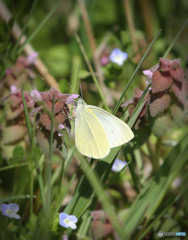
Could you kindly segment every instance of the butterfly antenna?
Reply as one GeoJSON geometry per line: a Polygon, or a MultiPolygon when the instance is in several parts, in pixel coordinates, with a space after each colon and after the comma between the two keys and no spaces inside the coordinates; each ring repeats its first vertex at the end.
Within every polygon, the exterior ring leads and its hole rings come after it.
{"type": "Polygon", "coordinates": [[[83,100],[83,95],[81,83],[80,84],[80,93],[83,100]]]}
{"type": "MultiPolygon", "coordinates": [[[[80,63],[78,67],[77,79],[77,83],[78,83],[78,79],[80,68],[80,63]]],[[[82,98],[83,98],[83,94],[81,86],[81,82],[80,85],[80,93],[82,98]]]]}
{"type": "Polygon", "coordinates": [[[68,83],[69,86],[74,92],[75,93],[79,95],[77,91],[69,84],[71,83],[68,83]]]}

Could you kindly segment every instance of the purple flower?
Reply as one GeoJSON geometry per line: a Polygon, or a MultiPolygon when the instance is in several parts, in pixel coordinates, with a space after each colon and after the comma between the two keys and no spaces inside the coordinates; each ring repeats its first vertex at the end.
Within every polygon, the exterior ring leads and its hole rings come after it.
{"type": "Polygon", "coordinates": [[[10,75],[11,73],[10,69],[7,69],[6,72],[7,75],[10,75]]]}
{"type": "Polygon", "coordinates": [[[59,224],[64,227],[66,228],[71,227],[69,228],[76,229],[77,227],[75,223],[79,220],[75,217],[77,216],[72,215],[68,215],[68,214],[62,212],[62,213],[59,214],[59,220],[60,218],[59,224]]]}
{"type": "Polygon", "coordinates": [[[148,84],[151,79],[152,81],[153,72],[150,70],[145,70],[144,69],[143,74],[147,76],[146,84],[148,84]]]}
{"type": "Polygon", "coordinates": [[[10,86],[10,90],[12,94],[17,92],[18,90],[16,86],[12,85],[10,86]]]}
{"type": "Polygon", "coordinates": [[[38,53],[36,52],[34,52],[32,53],[27,56],[26,63],[28,66],[34,64],[35,65],[36,64],[36,60],[38,56],[38,53]]]}
{"type": "MultiPolygon", "coordinates": [[[[65,129],[65,126],[63,124],[59,124],[58,129],[58,130],[62,131],[60,130],[65,129]]],[[[59,137],[63,136],[63,133],[58,133],[58,136],[61,136],[59,137]]]]}
{"type": "Polygon", "coordinates": [[[124,62],[128,57],[128,54],[126,52],[122,52],[120,49],[116,48],[112,50],[109,57],[110,61],[117,64],[117,65],[122,66],[124,62]]]}
{"type": "Polygon", "coordinates": [[[17,214],[17,213],[19,209],[19,208],[18,204],[13,203],[9,204],[2,203],[0,206],[1,206],[1,210],[3,215],[9,217],[9,218],[20,219],[20,215],[17,214]]]}
{"type": "Polygon", "coordinates": [[[106,56],[103,56],[103,58],[102,56],[100,60],[101,64],[102,66],[103,64],[103,66],[108,64],[109,60],[110,59],[106,56]]]}
{"type": "Polygon", "coordinates": [[[78,98],[80,96],[77,94],[73,94],[69,96],[66,101],[67,104],[71,104],[74,103],[74,99],[78,98]]]}
{"type": "Polygon", "coordinates": [[[31,90],[31,98],[32,96],[35,100],[36,101],[41,101],[41,96],[39,91],[35,90],[31,90]]]}
{"type": "Polygon", "coordinates": [[[153,76],[153,72],[157,70],[159,66],[159,64],[156,65],[149,69],[148,70],[144,70],[143,73],[143,74],[147,76],[146,84],[149,84],[149,81],[151,81],[153,76]]]}
{"type": "Polygon", "coordinates": [[[121,159],[116,159],[112,167],[112,171],[117,172],[121,171],[123,167],[124,168],[127,164],[127,162],[125,161],[119,160],[121,159]]]}
{"type": "Polygon", "coordinates": [[[61,130],[65,128],[66,127],[62,124],[59,124],[58,129],[61,130]]]}

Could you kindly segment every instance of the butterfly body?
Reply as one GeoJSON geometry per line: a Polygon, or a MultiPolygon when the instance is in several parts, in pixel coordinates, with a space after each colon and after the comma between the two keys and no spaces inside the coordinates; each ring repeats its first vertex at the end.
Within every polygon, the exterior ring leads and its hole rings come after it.
{"type": "Polygon", "coordinates": [[[126,125],[123,121],[111,114],[101,108],[91,105],[86,104],[83,99],[79,99],[76,110],[75,131],[75,138],[76,146],[80,153],[84,155],[89,157],[98,159],[106,157],[109,153],[110,149],[121,145],[131,140],[134,136],[132,131],[127,124],[126,125]]]}

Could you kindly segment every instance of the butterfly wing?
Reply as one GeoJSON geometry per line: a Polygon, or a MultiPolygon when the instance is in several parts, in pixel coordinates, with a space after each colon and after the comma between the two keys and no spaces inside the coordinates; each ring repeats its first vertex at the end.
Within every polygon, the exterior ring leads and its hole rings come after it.
{"type": "Polygon", "coordinates": [[[134,136],[133,132],[127,124],[118,118],[111,114],[101,108],[94,106],[90,105],[86,105],[86,108],[92,109],[91,110],[100,122],[104,129],[107,135],[108,140],[110,145],[110,148],[113,148],[121,145],[131,140],[134,136]]]}
{"type": "Polygon", "coordinates": [[[110,148],[108,138],[106,134],[105,130],[98,119],[92,111],[91,109],[87,108],[87,106],[85,103],[84,105],[80,103],[77,107],[77,114],[75,122],[75,140],[76,146],[80,153],[86,156],[98,159],[103,158],[109,154],[110,148]]]}

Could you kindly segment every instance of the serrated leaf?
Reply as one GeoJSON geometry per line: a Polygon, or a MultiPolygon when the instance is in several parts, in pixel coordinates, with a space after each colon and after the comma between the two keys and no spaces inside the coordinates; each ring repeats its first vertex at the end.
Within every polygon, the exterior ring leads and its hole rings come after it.
{"type": "Polygon", "coordinates": [[[24,155],[24,151],[23,147],[18,145],[18,146],[15,147],[13,151],[13,158],[15,158],[16,162],[17,163],[23,160],[24,155]]]}

